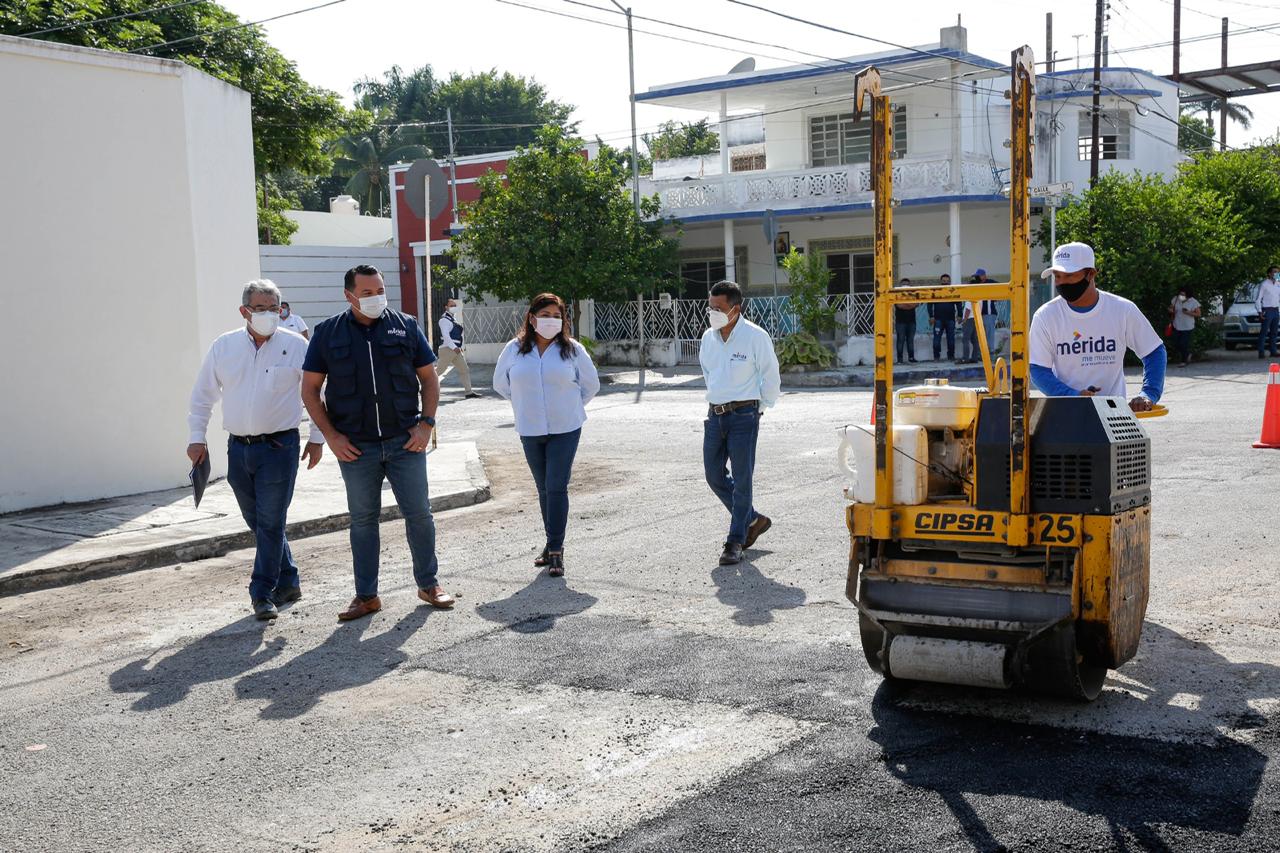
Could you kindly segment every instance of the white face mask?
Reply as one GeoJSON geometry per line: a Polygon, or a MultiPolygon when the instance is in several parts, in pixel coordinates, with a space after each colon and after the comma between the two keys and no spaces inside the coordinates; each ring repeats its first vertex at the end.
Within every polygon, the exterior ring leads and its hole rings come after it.
{"type": "Polygon", "coordinates": [[[383,294],[368,296],[359,298],[359,312],[366,317],[372,319],[376,319],[381,316],[387,307],[387,297],[383,294]]]}
{"type": "Polygon", "coordinates": [[[537,334],[541,337],[549,340],[555,338],[561,331],[563,326],[563,322],[561,318],[546,317],[537,317],[535,320],[535,326],[537,334]]]}
{"type": "Polygon", "coordinates": [[[447,309],[448,313],[456,318],[461,316],[462,312],[462,308],[459,306],[452,306],[447,309]]]}
{"type": "Polygon", "coordinates": [[[270,311],[252,312],[249,319],[251,329],[260,336],[266,337],[271,335],[276,331],[280,318],[278,314],[270,311]]]}
{"type": "Polygon", "coordinates": [[[729,314],[715,309],[708,309],[708,316],[710,325],[713,330],[720,330],[729,324],[729,314]]]}

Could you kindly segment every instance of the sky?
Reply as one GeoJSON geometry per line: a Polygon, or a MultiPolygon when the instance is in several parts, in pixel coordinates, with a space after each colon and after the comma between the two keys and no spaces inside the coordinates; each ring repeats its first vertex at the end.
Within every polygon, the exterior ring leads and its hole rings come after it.
{"type": "MultiPolygon", "coordinates": [[[[536,79],[554,99],[574,105],[581,135],[624,147],[630,140],[626,21],[607,0],[510,0],[521,7],[496,0],[343,0],[337,4],[263,24],[271,43],[292,59],[308,82],[336,91],[350,103],[352,83],[364,77],[378,77],[394,64],[408,70],[430,63],[437,77],[496,69],[536,79]],[[552,15],[550,11],[604,22],[614,26],[552,15]]],[[[635,20],[636,91],[667,83],[723,74],[744,57],[755,57],[759,69],[811,61],[813,55],[847,57],[888,49],[884,44],[791,21],[726,0],[632,0],[632,14],[774,45],[767,47],[681,30],[651,21],[635,20]]],[[[1045,12],[1054,12],[1054,46],[1059,69],[1073,67],[1078,43],[1083,66],[1092,64],[1093,4],[1081,0],[1053,3],[1030,0],[915,0],[907,16],[896,3],[840,0],[751,0],[760,6],[901,45],[936,44],[940,28],[956,24],[957,11],[968,31],[969,51],[1003,62],[1022,43],[1033,46],[1038,61],[1045,57],[1045,12]]],[[[1183,71],[1219,67],[1221,16],[1229,17],[1231,30],[1277,24],[1276,29],[1230,36],[1229,61],[1235,65],[1280,58],[1280,5],[1274,0],[1196,0],[1182,10],[1182,37],[1215,36],[1182,48],[1183,71]]],[[[1166,75],[1172,68],[1172,47],[1135,49],[1172,40],[1173,0],[1110,0],[1111,65],[1142,68],[1166,75]]],[[[1239,99],[1256,113],[1251,131],[1234,124],[1228,128],[1228,144],[1234,146],[1280,134],[1280,92],[1239,99]]],[[[222,0],[222,4],[245,20],[256,21],[317,5],[325,0],[222,0]]],[[[640,103],[636,120],[642,134],[668,119],[697,120],[701,114],[640,103]]]]}

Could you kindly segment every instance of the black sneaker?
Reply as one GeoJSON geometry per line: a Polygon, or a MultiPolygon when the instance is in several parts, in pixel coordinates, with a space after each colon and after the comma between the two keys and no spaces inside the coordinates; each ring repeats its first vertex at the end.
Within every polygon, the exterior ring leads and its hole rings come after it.
{"type": "Polygon", "coordinates": [[[548,575],[554,578],[563,577],[565,570],[562,553],[549,552],[547,557],[548,575]]]}
{"type": "Polygon", "coordinates": [[[719,564],[723,566],[739,564],[743,559],[743,547],[741,543],[733,542],[726,542],[724,546],[722,554],[719,559],[719,564]]]}
{"type": "Polygon", "coordinates": [[[475,392],[465,394],[465,398],[479,398],[483,395],[475,392]]]}
{"type": "Polygon", "coordinates": [[[275,604],[270,599],[258,599],[252,601],[253,610],[256,618],[261,621],[270,620],[277,618],[279,614],[275,604]]]}
{"type": "Polygon", "coordinates": [[[271,593],[271,600],[278,606],[298,601],[302,597],[301,592],[299,587],[279,587],[271,593]]]}

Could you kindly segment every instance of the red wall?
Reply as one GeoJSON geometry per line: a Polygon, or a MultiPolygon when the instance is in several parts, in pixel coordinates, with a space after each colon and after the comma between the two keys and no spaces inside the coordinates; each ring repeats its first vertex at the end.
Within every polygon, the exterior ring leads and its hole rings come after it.
{"type": "MultiPolygon", "coordinates": [[[[396,186],[400,190],[396,191],[397,242],[399,253],[402,300],[402,311],[414,316],[418,309],[412,243],[424,241],[424,221],[409,208],[403,191],[407,169],[391,173],[396,186]]],[[[457,164],[457,179],[461,181],[471,178],[477,178],[491,170],[501,173],[506,169],[506,156],[499,159],[477,162],[466,162],[457,164]]],[[[447,229],[453,220],[452,195],[441,215],[431,221],[430,240],[442,240],[448,238],[447,229]]],[[[458,183],[457,196],[460,205],[477,200],[479,196],[479,183],[458,183]]],[[[448,165],[442,166],[447,176],[451,177],[448,165]]],[[[450,189],[446,185],[442,191],[449,193],[450,189]]]]}

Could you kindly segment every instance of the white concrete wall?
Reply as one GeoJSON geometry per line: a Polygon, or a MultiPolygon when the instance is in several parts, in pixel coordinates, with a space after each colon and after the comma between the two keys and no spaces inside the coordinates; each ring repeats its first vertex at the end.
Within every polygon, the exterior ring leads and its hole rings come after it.
{"type": "Polygon", "coordinates": [[[379,217],[311,211],[286,210],[283,215],[300,226],[290,239],[291,246],[380,247],[391,245],[393,240],[392,219],[388,217],[379,217]]]}
{"type": "Polygon", "coordinates": [[[389,306],[398,309],[402,307],[397,251],[393,247],[327,246],[258,246],[262,276],[273,281],[281,289],[283,300],[289,302],[291,310],[303,318],[310,327],[328,317],[345,310],[348,305],[343,294],[344,273],[358,264],[371,264],[383,272],[389,306]]]}
{"type": "MultiPolygon", "coordinates": [[[[0,376],[0,512],[177,486],[186,483],[187,402],[191,383],[213,335],[240,323],[236,310],[243,282],[258,276],[249,99],[246,94],[176,62],[0,37],[0,109],[7,131],[0,134],[0,162],[6,163],[5,192],[12,201],[0,213],[0,249],[11,307],[0,316],[0,358],[8,367],[0,376]],[[38,312],[15,311],[19,300],[38,300],[38,312]]],[[[223,443],[216,413],[210,443],[223,443]]],[[[214,452],[215,474],[225,467],[225,454],[214,452]]]]}

